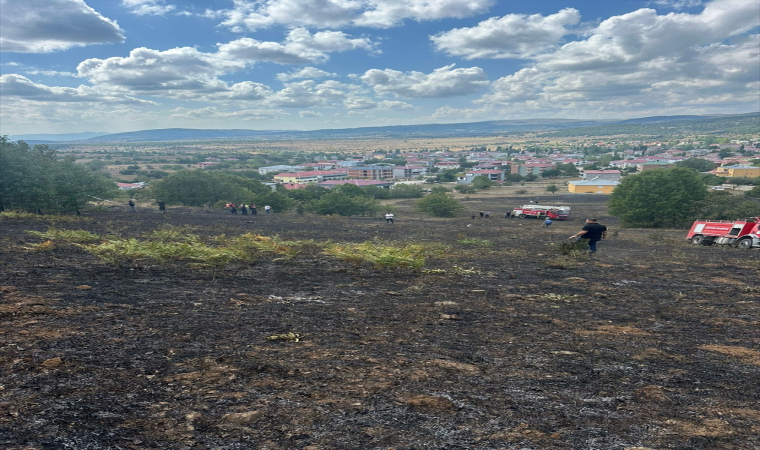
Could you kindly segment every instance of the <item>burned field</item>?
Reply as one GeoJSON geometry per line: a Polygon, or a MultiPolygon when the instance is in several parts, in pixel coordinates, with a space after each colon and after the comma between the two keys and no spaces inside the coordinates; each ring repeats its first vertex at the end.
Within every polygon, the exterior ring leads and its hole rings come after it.
{"type": "Polygon", "coordinates": [[[285,215],[233,216],[223,211],[172,209],[164,216],[154,211],[89,213],[63,222],[54,218],[1,219],[0,229],[0,448],[22,449],[755,449],[760,443],[760,252],[687,245],[682,231],[616,229],[614,219],[606,217],[603,197],[566,195],[552,200],[573,206],[573,219],[542,229],[540,221],[503,218],[507,208],[520,204],[518,199],[466,200],[471,211],[491,210],[491,218],[431,219],[411,212],[410,203],[398,203],[395,225],[379,219],[285,215]],[[45,232],[49,227],[137,239],[155,230],[182,227],[210,244],[248,233],[301,243],[288,257],[262,251],[246,264],[230,264],[218,272],[181,264],[109,264],[78,246],[50,243],[28,231],[45,232]],[[377,247],[414,244],[426,248],[424,267],[383,265],[327,254],[324,242],[346,244],[368,242],[377,247]],[[597,216],[612,229],[594,257],[560,254],[558,245],[581,228],[585,216],[597,216]]]}

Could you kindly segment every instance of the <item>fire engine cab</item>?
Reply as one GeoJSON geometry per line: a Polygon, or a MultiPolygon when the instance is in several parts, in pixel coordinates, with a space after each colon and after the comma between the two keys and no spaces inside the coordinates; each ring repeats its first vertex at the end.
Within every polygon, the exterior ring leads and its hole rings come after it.
{"type": "Polygon", "coordinates": [[[558,206],[536,205],[531,204],[529,205],[524,205],[518,208],[513,209],[511,215],[522,218],[535,218],[540,219],[547,218],[555,220],[566,220],[569,216],[571,207],[567,206],[558,206]]]}
{"type": "Polygon", "coordinates": [[[719,220],[699,220],[694,222],[686,238],[691,243],[697,245],[730,245],[742,249],[760,248],[760,217],[755,217],[742,220],[731,221],[719,220]]]}

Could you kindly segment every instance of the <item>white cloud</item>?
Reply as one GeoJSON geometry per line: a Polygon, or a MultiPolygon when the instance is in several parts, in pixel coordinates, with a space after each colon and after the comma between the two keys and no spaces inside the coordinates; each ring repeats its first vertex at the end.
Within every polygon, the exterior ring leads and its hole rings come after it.
{"type": "Polygon", "coordinates": [[[77,77],[77,74],[73,72],[66,72],[47,70],[39,70],[34,69],[30,70],[23,71],[26,73],[32,75],[41,75],[51,77],[77,77]]]}
{"type": "Polygon", "coordinates": [[[655,0],[651,3],[661,7],[665,7],[677,10],[696,7],[701,5],[703,3],[702,0],[655,0]]]}
{"type": "Polygon", "coordinates": [[[321,113],[313,111],[305,110],[301,110],[303,111],[299,111],[299,117],[306,118],[321,117],[322,115],[321,113]]]}
{"type": "Polygon", "coordinates": [[[262,100],[273,94],[271,90],[268,86],[258,83],[247,81],[237,83],[232,85],[227,93],[226,92],[225,98],[233,100],[262,100]]]}
{"type": "Polygon", "coordinates": [[[18,98],[26,101],[49,102],[87,102],[110,103],[137,104],[146,105],[155,103],[121,95],[110,95],[87,86],[80,86],[76,88],[62,87],[52,87],[35,83],[23,76],[16,74],[7,74],[0,76],[0,96],[6,98],[18,98]]]}
{"type": "Polygon", "coordinates": [[[509,14],[500,18],[491,18],[481,22],[476,27],[455,29],[430,37],[437,49],[455,56],[461,56],[466,59],[485,58],[525,58],[545,51],[556,45],[568,32],[567,27],[578,23],[580,19],[579,11],[571,8],[567,8],[549,16],[509,14]]]}
{"type": "Polygon", "coordinates": [[[82,0],[3,0],[0,18],[0,28],[3,32],[0,36],[0,49],[5,52],[40,53],[64,50],[72,47],[106,43],[119,42],[124,41],[124,32],[116,22],[103,16],[90,7],[82,0]]]}
{"type": "Polygon", "coordinates": [[[219,44],[219,54],[223,59],[250,61],[248,62],[264,61],[282,64],[302,64],[326,61],[329,57],[328,53],[360,49],[374,51],[374,45],[369,39],[363,38],[352,39],[344,33],[335,31],[325,31],[312,34],[304,28],[298,28],[290,31],[282,44],[274,42],[264,42],[249,38],[243,38],[224,44],[219,44]]]}
{"type": "Polygon", "coordinates": [[[359,97],[355,98],[346,99],[343,104],[347,109],[352,110],[369,109],[373,109],[377,108],[377,102],[369,98],[363,98],[359,97]]]}
{"type": "Polygon", "coordinates": [[[378,103],[378,109],[387,110],[395,110],[399,111],[404,110],[411,110],[416,109],[415,106],[405,102],[385,100],[378,103]]]}
{"type": "Polygon", "coordinates": [[[760,39],[758,34],[746,34],[760,25],[756,0],[717,0],[708,4],[700,14],[672,13],[660,16],[653,9],[643,9],[604,20],[582,40],[564,44],[556,51],[535,56],[533,63],[513,74],[500,78],[492,83],[492,91],[475,103],[492,108],[518,104],[534,110],[574,110],[577,115],[600,114],[605,110],[634,111],[657,106],[675,111],[686,104],[719,106],[745,104],[747,109],[757,109],[757,84],[760,79],[760,39]]]}
{"type": "Polygon", "coordinates": [[[268,109],[252,109],[232,111],[221,111],[215,107],[204,107],[195,109],[177,108],[171,111],[171,117],[174,119],[200,119],[204,120],[233,119],[247,121],[272,120],[282,115],[283,111],[268,109]]]}
{"type": "Polygon", "coordinates": [[[146,48],[138,48],[131,51],[129,57],[114,57],[106,59],[87,59],[77,66],[78,76],[86,78],[93,84],[106,88],[132,92],[137,94],[162,95],[173,97],[184,95],[225,91],[228,85],[216,77],[228,71],[238,70],[243,67],[242,63],[218,58],[211,54],[203,53],[193,48],[186,47],[171,49],[163,52],[146,48]]]}
{"type": "Polygon", "coordinates": [[[485,11],[494,1],[492,0],[310,0],[236,0],[233,9],[225,11],[207,12],[209,16],[221,14],[227,19],[221,24],[230,27],[235,31],[254,30],[275,25],[300,26],[319,28],[336,28],[346,26],[362,26],[380,28],[387,28],[399,25],[406,19],[420,21],[467,17],[485,11]]]}
{"type": "Polygon", "coordinates": [[[130,9],[130,12],[139,15],[162,15],[172,11],[176,8],[174,5],[167,5],[164,0],[122,0],[122,5],[130,9]]]}
{"type": "Polygon", "coordinates": [[[325,106],[339,104],[348,98],[353,87],[329,80],[323,83],[319,84],[311,80],[304,80],[304,81],[289,83],[281,90],[270,95],[264,102],[265,105],[274,107],[307,108],[317,106],[325,106]]]}
{"type": "Polygon", "coordinates": [[[362,82],[373,89],[379,95],[390,94],[406,98],[439,98],[473,94],[489,84],[485,72],[479,67],[453,69],[453,64],[435,70],[429,74],[414,71],[405,73],[390,69],[381,70],[372,68],[359,77],[362,82]]]}
{"type": "Polygon", "coordinates": [[[285,73],[281,73],[277,74],[276,78],[280,81],[289,81],[295,79],[312,79],[330,77],[336,77],[337,74],[328,72],[312,67],[304,67],[302,69],[285,73]]]}

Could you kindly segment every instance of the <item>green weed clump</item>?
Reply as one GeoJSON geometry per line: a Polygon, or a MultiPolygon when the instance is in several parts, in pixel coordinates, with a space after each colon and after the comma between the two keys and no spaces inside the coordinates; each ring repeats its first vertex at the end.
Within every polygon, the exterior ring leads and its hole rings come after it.
{"type": "Polygon", "coordinates": [[[471,237],[473,238],[467,238],[457,239],[457,243],[462,245],[476,247],[489,247],[493,245],[493,242],[485,239],[477,238],[471,237]]]}
{"type": "Polygon", "coordinates": [[[415,270],[420,270],[424,266],[425,260],[424,254],[426,250],[425,245],[418,245],[414,244],[402,246],[395,246],[381,245],[371,242],[365,242],[361,244],[328,244],[324,251],[325,254],[359,265],[363,263],[370,263],[376,268],[411,268],[415,270]]]}
{"type": "Polygon", "coordinates": [[[7,220],[19,220],[52,223],[50,224],[79,222],[89,220],[78,216],[50,215],[43,215],[25,212],[15,211],[4,211],[0,213],[0,222],[7,220]]]}
{"type": "Polygon", "coordinates": [[[588,240],[584,239],[581,239],[576,241],[566,241],[561,243],[557,246],[557,250],[560,255],[571,256],[575,257],[579,256],[584,255],[588,252],[588,240]]]}
{"type": "Polygon", "coordinates": [[[32,219],[33,220],[41,218],[39,215],[25,212],[9,211],[5,211],[0,213],[0,220],[8,219],[23,220],[28,220],[32,219]]]}
{"type": "Polygon", "coordinates": [[[63,230],[50,227],[46,232],[30,231],[26,232],[39,238],[51,241],[55,243],[80,244],[85,244],[97,242],[103,239],[102,237],[96,234],[83,230],[63,230]]]}
{"type": "Polygon", "coordinates": [[[196,234],[192,233],[192,228],[184,226],[182,227],[178,227],[170,225],[162,225],[144,236],[149,240],[154,240],[168,242],[185,242],[196,243],[201,241],[200,237],[196,234]]]}

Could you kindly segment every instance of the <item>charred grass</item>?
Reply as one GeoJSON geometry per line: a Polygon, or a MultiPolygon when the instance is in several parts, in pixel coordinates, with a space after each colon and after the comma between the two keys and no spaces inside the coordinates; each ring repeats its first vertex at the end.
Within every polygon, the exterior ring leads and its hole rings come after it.
{"type": "Polygon", "coordinates": [[[167,213],[92,212],[81,218],[51,221],[36,217],[0,218],[0,447],[20,449],[582,449],[753,449],[760,446],[760,252],[686,245],[682,231],[616,230],[614,219],[606,217],[602,196],[556,196],[551,201],[573,205],[573,220],[542,228],[540,221],[505,219],[500,212],[525,199],[484,198],[477,207],[492,211],[491,219],[431,219],[406,213],[409,203],[396,203],[398,222],[392,226],[379,219],[287,215],[235,217],[220,211],[172,209],[167,213]],[[119,266],[107,263],[64,237],[90,239],[90,235],[132,240],[158,236],[168,243],[177,229],[213,248],[245,234],[301,243],[298,253],[287,257],[266,251],[220,270],[147,260],[119,266]],[[581,227],[583,216],[596,216],[613,230],[596,255],[562,254],[557,248],[581,227]],[[337,256],[324,250],[338,243],[343,253],[384,250],[385,264],[337,256]],[[391,248],[419,251],[425,263],[393,263],[391,248]]]}

